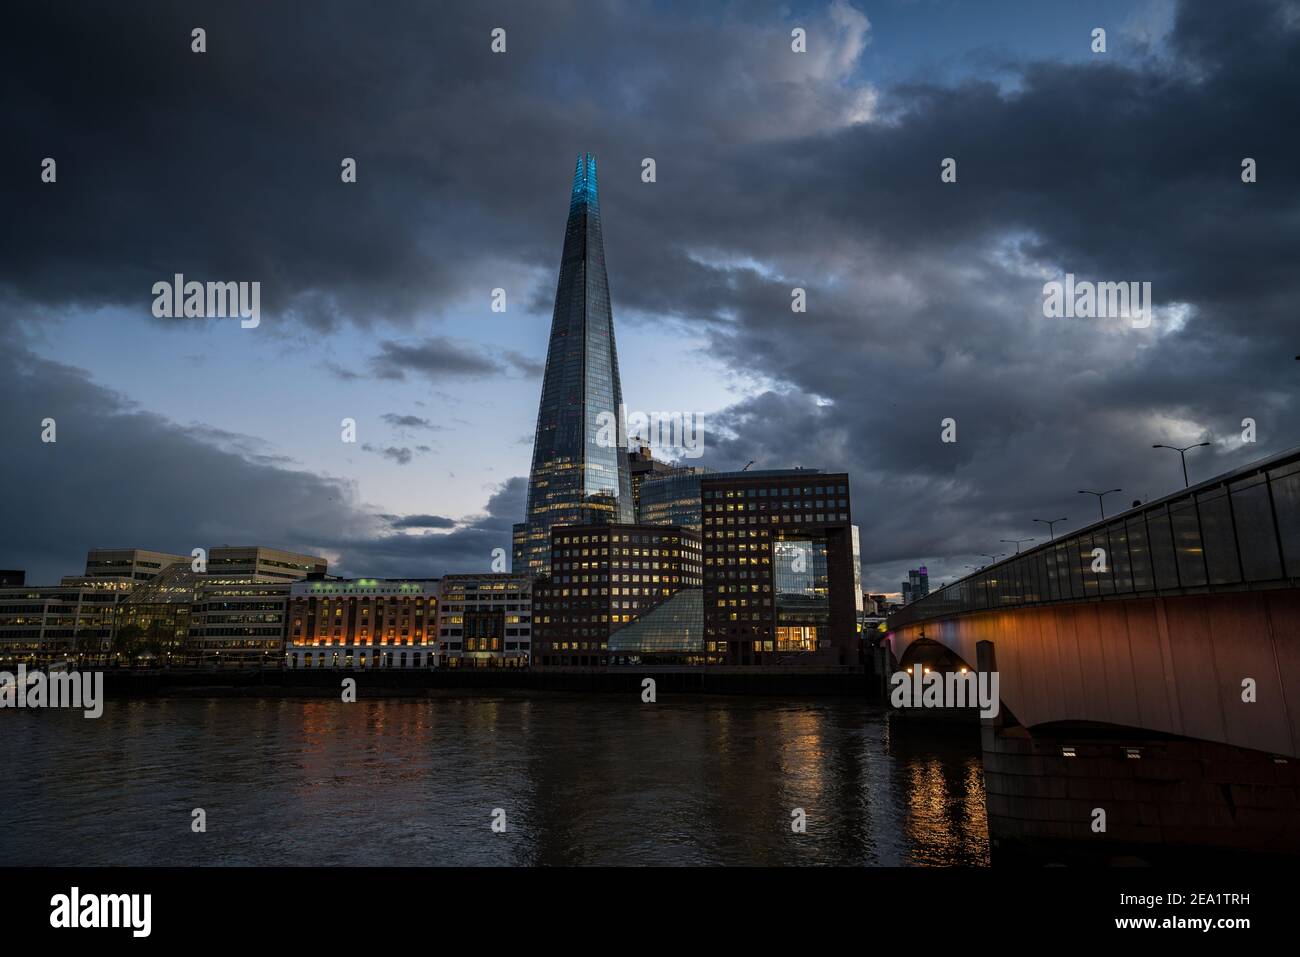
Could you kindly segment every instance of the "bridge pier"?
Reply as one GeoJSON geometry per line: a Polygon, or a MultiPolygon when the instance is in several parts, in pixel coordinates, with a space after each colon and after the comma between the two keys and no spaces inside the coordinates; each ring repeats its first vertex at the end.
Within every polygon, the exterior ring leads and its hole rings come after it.
{"type": "Polygon", "coordinates": [[[1300,855],[1300,762],[1215,742],[1145,735],[1136,729],[1061,727],[1029,731],[1017,726],[1000,728],[987,719],[981,729],[991,858],[994,863],[1134,863],[1167,864],[1257,854],[1300,855]]]}

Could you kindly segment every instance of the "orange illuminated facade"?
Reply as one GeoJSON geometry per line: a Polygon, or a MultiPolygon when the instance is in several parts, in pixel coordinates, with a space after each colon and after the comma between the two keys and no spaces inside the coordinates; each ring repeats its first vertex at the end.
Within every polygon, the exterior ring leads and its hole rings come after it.
{"type": "Polygon", "coordinates": [[[436,666],[435,650],[438,610],[437,579],[329,579],[298,582],[291,587],[285,664],[291,668],[427,668],[436,666]]]}

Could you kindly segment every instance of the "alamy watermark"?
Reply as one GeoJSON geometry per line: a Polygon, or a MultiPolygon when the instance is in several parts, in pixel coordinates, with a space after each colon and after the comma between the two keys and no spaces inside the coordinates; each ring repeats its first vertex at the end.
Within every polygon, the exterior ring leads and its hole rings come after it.
{"type": "Polygon", "coordinates": [[[890,696],[891,705],[896,708],[956,708],[979,707],[981,718],[995,718],[1000,711],[999,686],[999,675],[997,671],[976,673],[964,668],[957,672],[942,673],[915,665],[908,671],[895,672],[890,679],[892,688],[890,696]]]}
{"type": "Polygon", "coordinates": [[[598,412],[596,443],[601,448],[628,448],[628,435],[636,436],[650,448],[680,450],[683,457],[690,459],[699,458],[704,453],[704,415],[697,412],[628,412],[626,405],[619,405],[617,416],[611,411],[598,412]]]}
{"type": "Polygon", "coordinates": [[[135,938],[149,937],[151,931],[151,894],[83,894],[77,886],[73,886],[68,894],[56,894],[51,899],[50,927],[58,929],[99,928],[129,928],[135,938]]]}
{"type": "Polygon", "coordinates": [[[1151,282],[1105,282],[1095,283],[1087,280],[1076,282],[1074,274],[1067,272],[1064,282],[1051,281],[1044,284],[1042,312],[1045,318],[1119,318],[1130,319],[1134,328],[1147,328],[1152,320],[1151,282]]]}
{"type": "Polygon", "coordinates": [[[19,664],[16,677],[12,672],[0,672],[0,709],[13,708],[82,708],[86,719],[97,719],[103,714],[103,672],[58,671],[49,674],[39,671],[28,672],[26,666],[19,664]]]}
{"type": "Polygon", "coordinates": [[[175,274],[173,281],[157,281],[151,289],[155,297],[152,306],[152,313],[157,318],[217,318],[240,317],[242,328],[256,328],[260,323],[260,281],[201,282],[184,280],[183,274],[175,274]]]}

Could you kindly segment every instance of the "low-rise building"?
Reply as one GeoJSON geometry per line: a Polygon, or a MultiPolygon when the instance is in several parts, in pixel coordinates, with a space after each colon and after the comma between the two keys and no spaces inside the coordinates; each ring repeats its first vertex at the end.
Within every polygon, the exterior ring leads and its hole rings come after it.
{"type": "Polygon", "coordinates": [[[285,663],[292,668],[434,668],[438,609],[437,579],[312,579],[291,584],[288,611],[289,628],[285,648],[285,663]]]}
{"type": "Polygon", "coordinates": [[[528,667],[532,650],[533,580],[531,574],[455,574],[442,577],[439,588],[440,608],[438,631],[438,652],[440,664],[447,667],[528,667]]]}
{"type": "Polygon", "coordinates": [[[116,604],[133,588],[131,580],[122,579],[51,586],[24,586],[0,588],[0,663],[36,665],[79,656],[96,661],[108,653],[114,629],[116,604]]]}
{"type": "Polygon", "coordinates": [[[328,559],[318,556],[262,546],[232,546],[225,545],[211,547],[207,553],[206,574],[224,579],[252,579],[268,581],[298,581],[313,576],[323,576],[328,570],[328,559]]]}
{"type": "Polygon", "coordinates": [[[189,623],[189,647],[200,662],[221,665],[267,665],[280,663],[285,646],[292,583],[251,578],[207,575],[198,582],[189,623]]]}
{"type": "Polygon", "coordinates": [[[91,580],[120,579],[139,582],[149,580],[171,565],[178,563],[190,564],[191,556],[137,548],[93,548],[88,551],[85,566],[84,577],[91,580]]]}

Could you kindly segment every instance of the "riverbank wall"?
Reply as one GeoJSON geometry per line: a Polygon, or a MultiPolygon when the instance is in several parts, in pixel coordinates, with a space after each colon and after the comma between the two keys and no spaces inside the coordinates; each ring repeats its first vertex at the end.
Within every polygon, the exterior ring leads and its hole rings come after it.
{"type": "Polygon", "coordinates": [[[653,679],[655,694],[687,694],[777,696],[847,696],[878,699],[878,684],[862,669],[797,672],[747,668],[672,669],[616,669],[515,670],[507,669],[352,670],[224,669],[105,669],[105,693],[111,697],[190,696],[335,696],[341,693],[343,679],[354,678],[358,696],[419,696],[436,692],[492,693],[505,692],[608,693],[644,693],[646,679],[653,679]]]}

